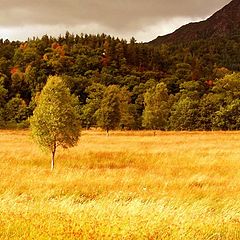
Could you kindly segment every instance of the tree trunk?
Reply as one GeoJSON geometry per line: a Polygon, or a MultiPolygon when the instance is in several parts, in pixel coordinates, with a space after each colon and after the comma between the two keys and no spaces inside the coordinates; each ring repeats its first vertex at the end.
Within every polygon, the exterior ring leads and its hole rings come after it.
{"type": "Polygon", "coordinates": [[[52,153],[51,166],[51,171],[53,171],[54,170],[55,160],[56,144],[54,144],[54,149],[53,147],[52,153]]]}
{"type": "Polygon", "coordinates": [[[106,136],[109,137],[109,129],[107,129],[106,132],[106,136]]]}

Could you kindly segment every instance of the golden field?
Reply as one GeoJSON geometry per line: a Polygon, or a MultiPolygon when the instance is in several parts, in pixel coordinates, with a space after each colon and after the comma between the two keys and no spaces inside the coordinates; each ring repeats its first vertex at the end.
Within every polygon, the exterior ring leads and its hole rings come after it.
{"type": "Polygon", "coordinates": [[[150,132],[112,132],[108,138],[103,132],[89,131],[83,132],[78,147],[66,150],[57,149],[55,171],[50,172],[50,154],[41,151],[32,141],[28,131],[0,131],[0,239],[97,239],[169,239],[198,240],[240,239],[240,132],[157,132],[156,137],[150,132]]]}

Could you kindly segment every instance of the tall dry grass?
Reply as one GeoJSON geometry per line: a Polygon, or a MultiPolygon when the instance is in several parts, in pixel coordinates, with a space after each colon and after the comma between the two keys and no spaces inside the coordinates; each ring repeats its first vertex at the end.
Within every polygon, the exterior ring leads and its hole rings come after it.
{"type": "Polygon", "coordinates": [[[64,151],[59,149],[56,158],[56,168],[54,172],[50,172],[50,155],[42,152],[32,141],[28,131],[0,131],[0,239],[185,239],[240,239],[240,132],[191,132],[157,132],[157,136],[153,136],[152,132],[113,132],[110,137],[106,137],[104,132],[83,132],[78,147],[64,151]]]}

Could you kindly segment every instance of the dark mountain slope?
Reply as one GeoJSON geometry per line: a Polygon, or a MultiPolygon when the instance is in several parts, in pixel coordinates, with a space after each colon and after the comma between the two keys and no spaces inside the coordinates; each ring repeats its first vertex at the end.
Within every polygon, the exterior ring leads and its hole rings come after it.
{"type": "Polygon", "coordinates": [[[172,33],[164,36],[160,36],[154,40],[148,43],[155,45],[166,43],[174,43],[172,44],[180,43],[184,43],[197,40],[214,38],[219,37],[231,37],[236,35],[240,35],[240,0],[232,0],[230,3],[214,14],[211,17],[204,21],[193,23],[188,24],[183,26],[172,33]]]}

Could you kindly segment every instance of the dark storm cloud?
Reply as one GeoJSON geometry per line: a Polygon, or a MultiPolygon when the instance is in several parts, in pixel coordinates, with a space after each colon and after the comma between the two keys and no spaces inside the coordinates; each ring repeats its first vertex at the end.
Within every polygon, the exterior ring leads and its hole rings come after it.
{"type": "Polygon", "coordinates": [[[63,24],[67,26],[74,26],[88,24],[96,24],[111,29],[122,31],[140,30],[149,25],[153,25],[159,22],[179,17],[192,19],[197,18],[204,18],[210,15],[231,1],[229,0],[181,0],[97,0],[17,0],[1,0],[0,17],[0,27],[14,27],[30,25],[59,25],[63,24]]]}

